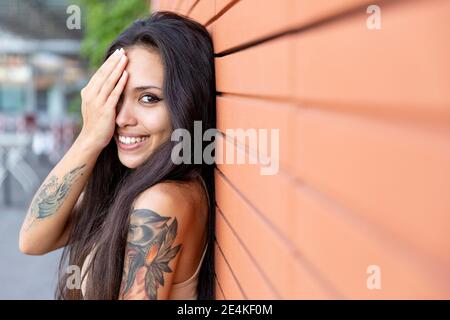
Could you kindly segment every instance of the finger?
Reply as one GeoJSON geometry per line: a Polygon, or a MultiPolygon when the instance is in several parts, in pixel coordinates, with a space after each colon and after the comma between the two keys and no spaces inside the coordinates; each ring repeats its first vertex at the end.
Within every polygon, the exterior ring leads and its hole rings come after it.
{"type": "Polygon", "coordinates": [[[107,100],[110,94],[116,85],[117,82],[123,73],[124,70],[128,60],[126,56],[124,55],[123,55],[120,60],[119,62],[111,73],[108,78],[104,83],[101,89],[99,94],[99,98],[100,98],[102,102],[107,100]]]}
{"type": "Polygon", "coordinates": [[[124,70],[119,80],[109,96],[105,104],[105,106],[110,106],[115,108],[124,89],[128,78],[128,71],[124,70]]]}
{"type": "Polygon", "coordinates": [[[124,53],[122,48],[115,51],[96,72],[91,79],[90,84],[90,89],[93,95],[97,95],[102,88],[103,84],[117,64],[119,62],[121,57],[124,53]]]}
{"type": "Polygon", "coordinates": [[[95,82],[97,79],[99,74],[103,72],[104,72],[105,69],[107,65],[113,63],[114,60],[120,58],[120,54],[119,49],[116,49],[107,59],[100,67],[100,68],[96,70],[96,71],[92,76],[88,84],[88,86],[91,86],[93,82],[95,82]]]}
{"type": "Polygon", "coordinates": [[[105,62],[96,72],[92,77],[88,85],[91,91],[95,96],[101,89],[103,84],[120,60],[121,56],[123,56],[124,52],[122,48],[120,50],[116,50],[105,62]]]}

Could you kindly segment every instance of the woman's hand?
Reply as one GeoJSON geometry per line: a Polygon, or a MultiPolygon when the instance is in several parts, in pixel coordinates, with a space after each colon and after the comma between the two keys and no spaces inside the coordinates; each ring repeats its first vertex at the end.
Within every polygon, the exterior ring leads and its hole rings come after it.
{"type": "Polygon", "coordinates": [[[115,129],[116,107],[127,81],[128,75],[125,69],[128,60],[123,49],[115,51],[103,64],[92,77],[87,85],[81,90],[83,126],[79,137],[91,147],[102,149],[109,143],[114,134],[115,129]]]}

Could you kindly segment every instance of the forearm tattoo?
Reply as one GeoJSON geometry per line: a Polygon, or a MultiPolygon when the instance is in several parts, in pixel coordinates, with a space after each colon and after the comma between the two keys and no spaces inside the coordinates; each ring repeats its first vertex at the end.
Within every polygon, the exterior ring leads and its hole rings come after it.
{"type": "Polygon", "coordinates": [[[181,248],[181,244],[172,247],[177,234],[177,219],[173,217],[173,222],[169,224],[170,217],[161,216],[152,210],[144,209],[136,209],[131,213],[130,220],[130,224],[125,255],[124,268],[120,296],[123,299],[146,299],[157,300],[157,291],[160,286],[164,286],[164,273],[169,273],[173,272],[169,265],[170,261],[174,259],[181,248]]]}
{"type": "Polygon", "coordinates": [[[48,179],[48,181],[41,186],[31,204],[27,218],[28,230],[34,222],[34,221],[43,219],[56,213],[63,203],[73,184],[76,179],[84,174],[84,169],[86,165],[84,164],[72,170],[63,177],[62,182],[58,181],[57,177],[53,175],[48,179]]]}

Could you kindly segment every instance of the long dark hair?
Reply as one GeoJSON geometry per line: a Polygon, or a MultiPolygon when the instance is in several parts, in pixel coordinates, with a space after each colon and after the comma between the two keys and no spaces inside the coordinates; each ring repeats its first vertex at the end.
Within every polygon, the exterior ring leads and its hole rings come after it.
{"type": "MultiPolygon", "coordinates": [[[[205,182],[209,196],[207,234],[208,248],[200,270],[198,285],[198,299],[214,299],[214,253],[215,223],[214,164],[195,164],[192,151],[191,164],[174,164],[171,160],[171,151],[176,142],[168,140],[152,153],[145,163],[134,169],[125,168],[118,159],[116,142],[112,139],[100,154],[85,188],[84,197],[79,207],[70,216],[71,231],[68,243],[64,249],[60,262],[59,281],[56,293],[56,299],[118,299],[122,275],[125,249],[132,203],[138,195],[150,187],[165,180],[188,181],[200,175],[205,182]],[[95,253],[88,269],[89,277],[84,298],[79,289],[68,289],[66,283],[70,274],[66,273],[66,265],[76,265],[81,267],[86,257],[95,247],[95,253]]],[[[163,92],[170,116],[173,129],[184,128],[194,137],[194,121],[202,121],[202,130],[215,128],[215,95],[214,52],[211,37],[205,27],[190,18],[170,12],[159,11],[144,19],[137,20],[117,37],[105,54],[105,60],[119,47],[125,48],[137,45],[158,50],[162,60],[164,69],[164,77],[163,92]]],[[[203,150],[209,142],[202,142],[203,150]]]]}

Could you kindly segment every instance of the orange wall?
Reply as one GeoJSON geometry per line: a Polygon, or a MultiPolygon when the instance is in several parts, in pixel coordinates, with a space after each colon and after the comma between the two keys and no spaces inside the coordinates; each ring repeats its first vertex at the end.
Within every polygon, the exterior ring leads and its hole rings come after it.
{"type": "MultiPolygon", "coordinates": [[[[217,207],[216,279],[218,299],[297,299],[334,298],[369,299],[450,298],[450,2],[446,0],[377,1],[357,0],[161,0],[152,2],[152,10],[170,10],[189,15],[207,26],[213,36],[216,54],[217,92],[217,127],[224,133],[226,128],[280,128],[280,170],[276,176],[263,176],[256,165],[219,165],[216,173],[217,207]],[[366,26],[368,4],[378,4],[381,9],[381,30],[369,30],[366,26]],[[381,289],[369,290],[366,283],[369,265],[379,266],[381,273],[381,289]]],[[[238,152],[249,152],[241,142],[224,140],[234,144],[238,152]]]]}

